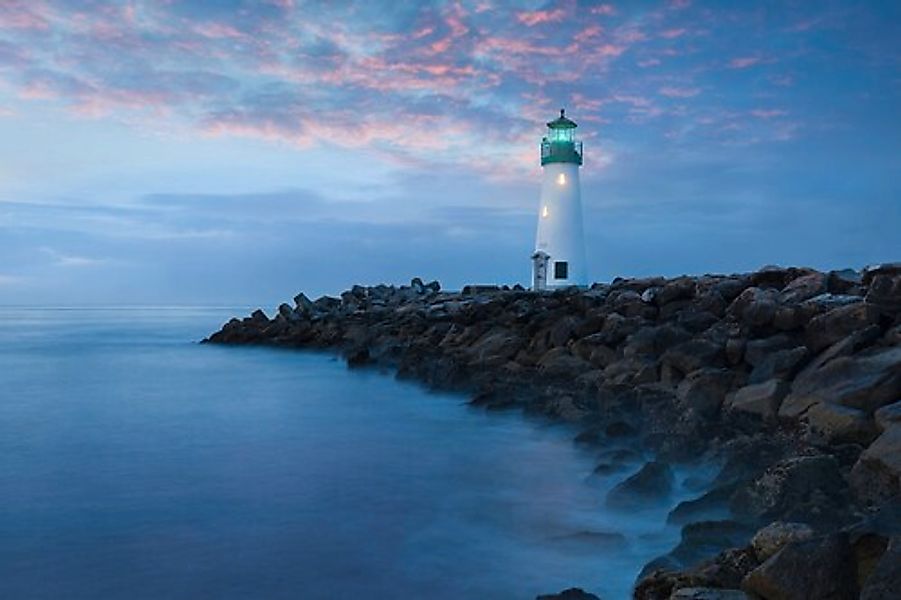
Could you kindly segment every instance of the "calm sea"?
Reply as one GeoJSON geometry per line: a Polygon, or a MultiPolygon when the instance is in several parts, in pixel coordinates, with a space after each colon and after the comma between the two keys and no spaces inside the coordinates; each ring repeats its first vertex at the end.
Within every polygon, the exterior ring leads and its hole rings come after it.
{"type": "Polygon", "coordinates": [[[641,564],[672,546],[679,532],[662,526],[666,507],[635,514],[611,514],[603,508],[604,492],[615,482],[590,477],[596,456],[572,444],[573,431],[512,413],[492,414],[466,406],[464,397],[433,393],[374,370],[352,371],[328,354],[199,345],[195,342],[244,309],[26,309],[0,308],[0,599],[232,598],[373,599],[383,598],[524,599],[578,585],[609,599],[626,598],[641,564]],[[573,534],[587,531],[625,533],[627,544],[619,549],[573,534]]]}

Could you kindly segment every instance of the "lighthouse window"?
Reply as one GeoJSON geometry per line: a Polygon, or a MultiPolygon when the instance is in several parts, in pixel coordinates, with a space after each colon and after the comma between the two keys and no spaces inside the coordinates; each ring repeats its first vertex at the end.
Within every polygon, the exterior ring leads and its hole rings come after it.
{"type": "Polygon", "coordinates": [[[547,205],[542,208],[542,217],[547,217],[549,213],[547,205]]]}
{"type": "Polygon", "coordinates": [[[564,261],[558,261],[554,263],[554,279],[568,279],[568,262],[564,261]]]}
{"type": "Polygon", "coordinates": [[[564,173],[560,173],[557,178],[557,181],[558,185],[562,185],[561,186],[566,184],[566,177],[564,173]]]}

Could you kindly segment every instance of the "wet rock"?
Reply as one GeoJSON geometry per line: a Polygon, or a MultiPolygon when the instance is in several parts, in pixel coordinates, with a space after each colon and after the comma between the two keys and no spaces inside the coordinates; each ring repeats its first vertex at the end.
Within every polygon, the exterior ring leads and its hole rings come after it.
{"type": "Polygon", "coordinates": [[[687,524],[682,529],[680,542],[670,554],[684,565],[695,565],[711,555],[715,555],[729,548],[747,545],[755,530],[745,524],[729,520],[715,520],[713,521],[703,521],[687,524]]]}
{"type": "Polygon", "coordinates": [[[764,561],[773,555],[783,547],[789,543],[803,541],[814,537],[814,530],[807,524],[776,521],[759,530],[750,541],[759,560],[764,561]]]}
{"type": "Polygon", "coordinates": [[[857,303],[833,309],[812,319],[805,330],[805,342],[812,352],[816,353],[837,342],[849,335],[870,325],[877,323],[879,318],[879,310],[870,304],[864,303],[857,303]]]}
{"type": "Polygon", "coordinates": [[[852,269],[844,269],[842,270],[833,270],[828,273],[827,282],[828,292],[835,294],[843,294],[847,293],[851,290],[858,288],[862,283],[862,274],[852,269]]]}
{"type": "Polygon", "coordinates": [[[693,339],[670,348],[662,357],[663,362],[674,367],[685,375],[703,367],[713,367],[722,365],[723,347],[705,339],[693,339]]]}
{"type": "Polygon", "coordinates": [[[763,327],[772,321],[776,313],[778,292],[773,289],[762,289],[758,287],[752,287],[744,290],[732,303],[726,312],[739,321],[751,327],[763,327]]]}
{"type": "Polygon", "coordinates": [[[300,315],[309,315],[313,310],[313,303],[305,294],[301,292],[294,297],[295,307],[295,311],[300,315]]]}
{"type": "Polygon", "coordinates": [[[767,599],[778,600],[856,600],[858,593],[852,548],[845,533],[790,543],[751,572],[742,583],[742,589],[767,599]]]}
{"type": "Polygon", "coordinates": [[[901,425],[893,425],[888,428],[863,452],[851,471],[850,480],[857,497],[868,504],[878,504],[886,500],[897,497],[901,494],[901,425]]]}
{"type": "Polygon", "coordinates": [[[869,417],[867,413],[861,410],[827,402],[821,402],[811,406],[804,415],[804,419],[807,423],[812,434],[822,442],[830,444],[836,444],[846,442],[868,444],[878,435],[873,419],[869,417]]]}
{"type": "Polygon", "coordinates": [[[725,402],[725,409],[731,413],[749,415],[768,421],[774,420],[783,399],[789,391],[789,385],[780,379],[772,379],[765,382],[745,386],[727,396],[725,402]]]}
{"type": "Polygon", "coordinates": [[[260,309],[257,309],[251,313],[250,318],[251,321],[257,323],[261,323],[265,324],[269,322],[269,319],[265,313],[265,312],[260,309]]]}
{"type": "Polygon", "coordinates": [[[874,412],[874,418],[877,429],[881,432],[896,424],[901,424],[901,400],[882,407],[874,412]]]}
{"type": "Polygon", "coordinates": [[[810,354],[806,347],[799,346],[789,349],[779,350],[766,355],[758,360],[748,378],[748,384],[761,383],[774,378],[788,381],[793,378],[809,358],[810,354]]]}
{"type": "Polygon", "coordinates": [[[886,550],[869,576],[863,583],[860,595],[860,600],[896,600],[901,590],[901,534],[892,537],[886,550]]]}
{"type": "Polygon", "coordinates": [[[871,286],[875,278],[881,275],[894,276],[901,275],[901,262],[894,262],[892,263],[884,263],[867,266],[863,271],[862,276],[862,282],[864,286],[871,286]]]}
{"type": "Polygon", "coordinates": [[[669,466],[665,463],[653,461],[645,464],[638,472],[616,486],[607,495],[606,502],[609,507],[624,508],[636,505],[653,503],[665,498],[671,493],[674,480],[673,474],[669,466]]]}
{"type": "Polygon", "coordinates": [[[747,342],[744,357],[745,362],[754,367],[758,366],[768,357],[777,351],[797,348],[798,344],[789,336],[785,334],[779,334],[774,336],[762,339],[757,339],[747,342]]]}
{"type": "Polygon", "coordinates": [[[735,483],[726,485],[718,486],[706,492],[697,498],[681,502],[668,513],[667,523],[683,525],[693,521],[726,517],[728,513],[729,500],[738,487],[735,483]]]}
{"type": "Polygon", "coordinates": [[[830,519],[843,518],[848,502],[847,484],[842,477],[836,460],[830,456],[805,456],[783,460],[770,467],[750,484],[740,488],[730,500],[730,507],[735,514],[746,518],[797,521],[810,524],[815,527],[824,524],[830,519]]]}
{"type": "Polygon", "coordinates": [[[662,307],[672,302],[679,300],[689,300],[694,297],[697,285],[695,279],[690,277],[681,277],[668,282],[658,291],[654,297],[654,302],[658,307],[662,307]]]}
{"type": "Polygon", "coordinates": [[[824,273],[815,272],[794,279],[784,287],[778,296],[778,302],[783,304],[790,303],[797,303],[827,292],[827,277],[824,273]]]}
{"type": "Polygon", "coordinates": [[[600,598],[593,594],[586,592],[580,588],[570,588],[568,589],[556,594],[538,595],[535,600],[600,600],[600,598]]]}
{"type": "Polygon", "coordinates": [[[887,313],[896,313],[901,311],[901,274],[896,275],[880,274],[874,277],[871,282],[865,298],[866,303],[877,307],[887,313]]]}
{"type": "Polygon", "coordinates": [[[679,385],[677,389],[677,396],[681,405],[695,411],[704,416],[710,417],[718,413],[727,393],[730,389],[736,376],[733,372],[727,369],[707,368],[701,368],[688,375],[679,385]]]}
{"type": "Polygon", "coordinates": [[[816,403],[829,402],[863,410],[869,413],[895,400],[901,391],[901,347],[889,348],[876,348],[851,356],[845,356],[834,359],[819,368],[799,374],[792,386],[792,391],[780,409],[780,416],[788,418],[798,417],[816,403]]]}

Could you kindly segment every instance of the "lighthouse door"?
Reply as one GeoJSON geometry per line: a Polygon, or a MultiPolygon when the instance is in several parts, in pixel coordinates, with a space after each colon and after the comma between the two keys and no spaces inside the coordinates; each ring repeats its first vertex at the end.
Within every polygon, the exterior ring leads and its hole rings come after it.
{"type": "Polygon", "coordinates": [[[542,251],[537,251],[532,255],[533,267],[533,291],[539,291],[547,288],[547,268],[550,256],[542,251]]]}

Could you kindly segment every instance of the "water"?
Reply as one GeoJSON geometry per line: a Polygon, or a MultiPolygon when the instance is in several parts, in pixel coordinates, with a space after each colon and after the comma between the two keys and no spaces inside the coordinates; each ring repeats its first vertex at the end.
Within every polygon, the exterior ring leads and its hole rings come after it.
{"type": "Polygon", "coordinates": [[[604,492],[616,481],[589,478],[596,456],[572,445],[572,431],[510,413],[492,414],[466,406],[462,397],[434,393],[375,371],[350,371],[332,356],[302,352],[208,346],[194,343],[241,309],[163,309],[43,310],[6,308],[0,314],[0,598],[55,598],[273,598],[345,599],[350,598],[528,598],[578,585],[610,599],[626,598],[641,564],[672,547],[679,531],[662,526],[666,507],[623,516],[603,509],[604,492]],[[583,531],[620,531],[628,537],[624,550],[560,538],[583,531]]]}

